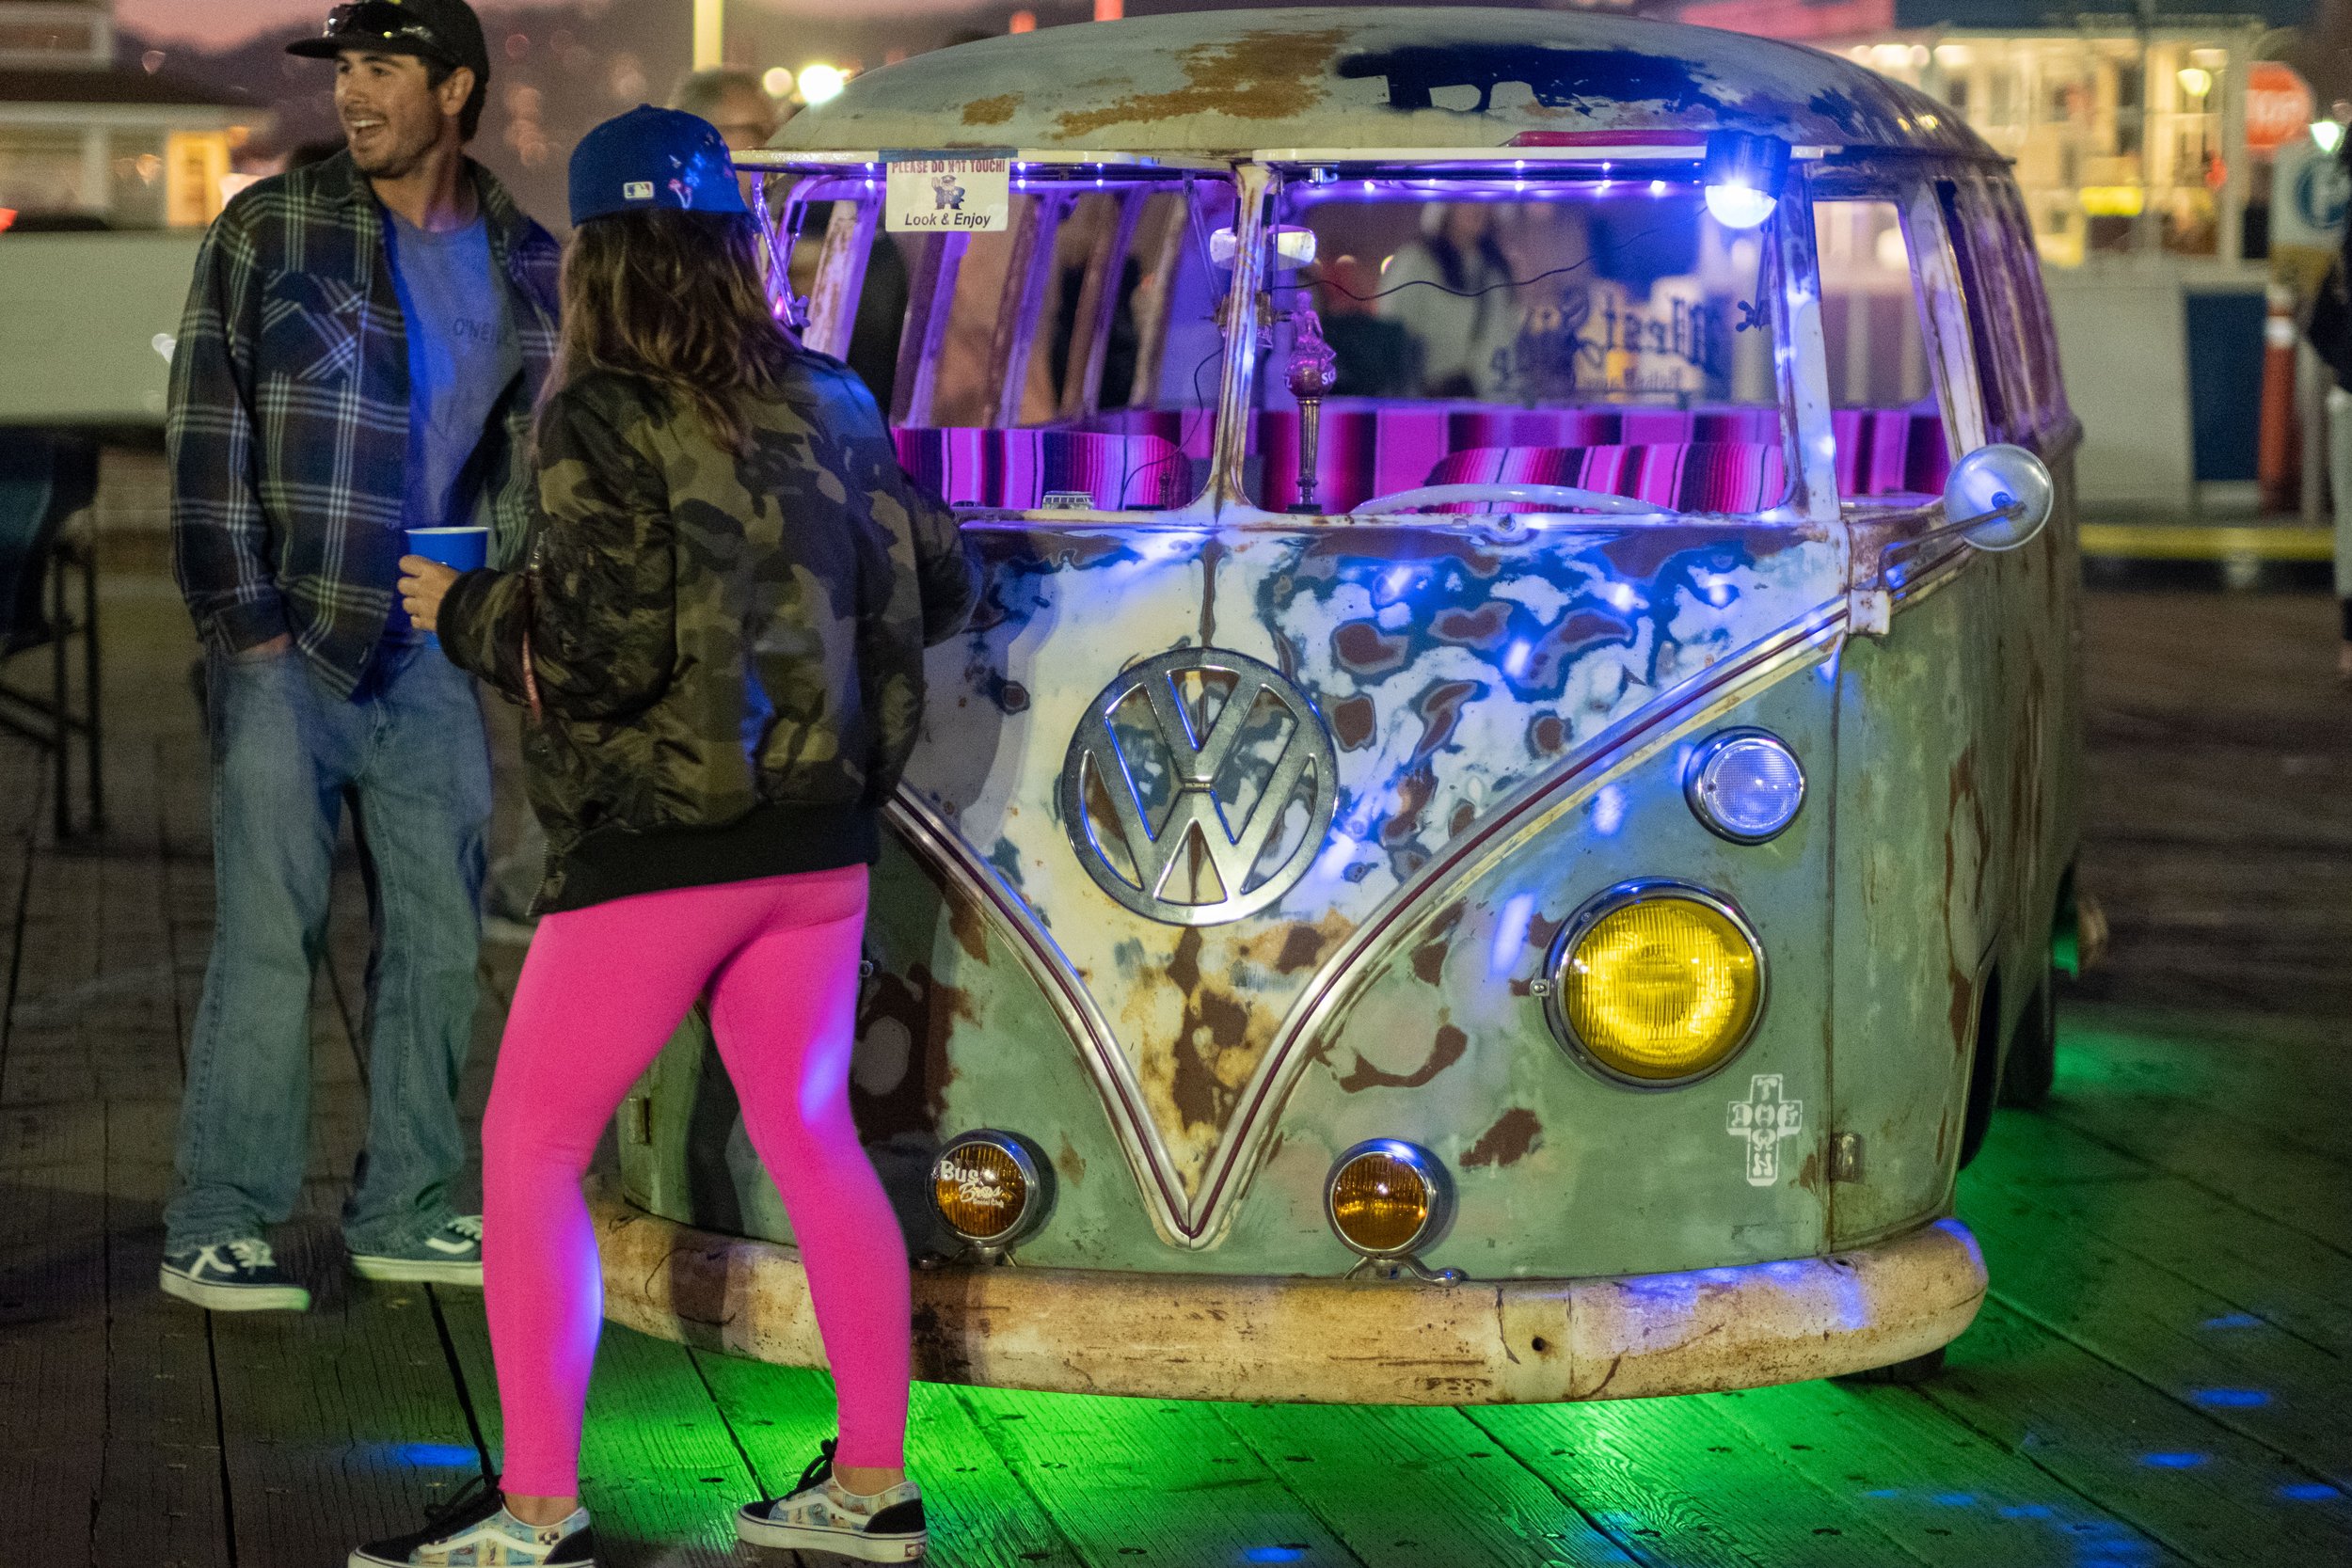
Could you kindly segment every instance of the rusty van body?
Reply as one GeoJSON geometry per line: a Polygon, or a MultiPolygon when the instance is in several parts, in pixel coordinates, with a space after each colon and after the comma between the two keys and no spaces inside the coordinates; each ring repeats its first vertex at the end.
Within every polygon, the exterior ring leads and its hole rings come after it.
{"type": "MultiPolygon", "coordinates": [[[[1751,38],[1565,11],[1297,9],[1157,17],[976,42],[869,73],[743,162],[769,176],[782,309],[874,383],[906,463],[958,502],[987,570],[980,611],[931,661],[928,736],[895,804],[874,889],[852,1102],[916,1256],[916,1375],[1002,1386],[1184,1397],[1415,1402],[1555,1401],[1724,1388],[1858,1370],[1930,1354],[1969,1323],[1987,1279],[1952,1193],[2012,1047],[2046,1050],[2046,981],[2076,837],[2079,705],[2070,417],[2025,213],[2003,162],[1936,103],[1834,57],[1751,38]],[[2050,483],[2048,526],[2029,538],[1971,535],[1954,460],[1996,444],[2050,483]],[[892,228],[891,169],[922,157],[970,183],[974,231],[892,228]]],[[[611,1317],[772,1361],[823,1364],[788,1221],[745,1143],[724,1076],[691,1023],[623,1109],[620,1180],[597,1197],[611,1317]]]]}

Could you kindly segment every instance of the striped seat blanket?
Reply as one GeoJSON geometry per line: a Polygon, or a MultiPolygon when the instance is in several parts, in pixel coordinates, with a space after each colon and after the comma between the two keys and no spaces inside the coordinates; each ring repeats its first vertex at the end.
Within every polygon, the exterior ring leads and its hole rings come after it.
{"type": "MultiPolygon", "coordinates": [[[[1632,495],[1680,510],[1752,512],[1779,499],[1782,472],[1780,415],[1766,407],[1513,409],[1470,403],[1411,403],[1334,398],[1323,406],[1317,465],[1317,501],[1326,512],[1345,512],[1376,496],[1454,480],[1464,463],[1494,465],[1498,449],[1519,453],[1511,462],[1589,478],[1540,480],[1632,495]],[[1693,451],[1700,459],[1697,494],[1723,498],[1723,504],[1688,503],[1693,451]]],[[[1130,409],[1099,414],[1077,427],[902,429],[894,433],[901,463],[957,504],[1025,510],[1086,501],[1099,510],[1159,510],[1186,504],[1203,485],[1214,433],[1214,418],[1200,409],[1130,409]]],[[[1849,499],[1940,495],[1949,465],[1940,420],[1932,405],[1835,411],[1838,491],[1849,499]]],[[[1299,422],[1295,410],[1269,410],[1254,420],[1249,446],[1261,506],[1284,511],[1297,500],[1299,422]]]]}

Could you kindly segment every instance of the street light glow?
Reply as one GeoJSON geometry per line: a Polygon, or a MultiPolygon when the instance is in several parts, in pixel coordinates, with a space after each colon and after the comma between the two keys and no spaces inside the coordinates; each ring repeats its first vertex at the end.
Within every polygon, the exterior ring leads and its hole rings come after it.
{"type": "Polygon", "coordinates": [[[772,98],[787,98],[792,93],[795,84],[794,73],[787,68],[779,66],[767,71],[762,77],[763,87],[772,98]]]}
{"type": "Polygon", "coordinates": [[[2344,126],[2332,119],[2313,120],[2309,127],[2310,137],[2322,153],[2333,155],[2344,141],[2344,126]]]}
{"type": "Polygon", "coordinates": [[[802,99],[810,105],[821,104],[838,96],[846,84],[848,74],[837,67],[822,63],[813,63],[803,68],[799,73],[798,83],[802,99]]]}

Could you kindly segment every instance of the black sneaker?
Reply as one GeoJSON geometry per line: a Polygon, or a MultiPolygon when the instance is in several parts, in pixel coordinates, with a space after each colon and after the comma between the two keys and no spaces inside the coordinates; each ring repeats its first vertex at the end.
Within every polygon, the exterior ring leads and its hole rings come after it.
{"type": "Polygon", "coordinates": [[[167,1294],[211,1310],[308,1310],[311,1295],[276,1264],[270,1245],[257,1238],[243,1238],[217,1244],[166,1253],[161,1266],[159,1287],[167,1294]]]}
{"type": "Polygon", "coordinates": [[[457,1565],[504,1565],[509,1568],[558,1565],[562,1568],[594,1568],[594,1538],[586,1509],[579,1509],[556,1526],[533,1526],[506,1512],[502,1491],[476,1482],[483,1490],[467,1492],[430,1516],[422,1530],[360,1546],[348,1556],[348,1568],[453,1568],[457,1565]]]}
{"type": "Polygon", "coordinates": [[[926,1554],[928,1542],[924,1511],[917,1484],[905,1481],[869,1497],[849,1493],[831,1478],[835,1443],[829,1439],[820,1445],[820,1454],[804,1471],[797,1486],[786,1497],[745,1505],[736,1515],[739,1539],[762,1547],[828,1552],[866,1561],[891,1562],[916,1560],[926,1554]]]}

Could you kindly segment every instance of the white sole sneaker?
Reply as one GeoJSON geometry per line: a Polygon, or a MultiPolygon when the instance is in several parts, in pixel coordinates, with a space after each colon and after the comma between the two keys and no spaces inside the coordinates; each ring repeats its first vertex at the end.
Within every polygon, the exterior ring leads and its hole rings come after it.
{"type": "Polygon", "coordinates": [[[193,1279],[166,1266],[160,1272],[159,1286],[163,1293],[204,1309],[216,1311],[308,1310],[312,1301],[309,1290],[295,1285],[265,1286],[215,1284],[193,1279]]]}
{"type": "Polygon", "coordinates": [[[483,1265],[479,1259],[445,1262],[407,1258],[353,1254],[349,1260],[353,1274],[372,1281],[448,1284],[480,1288],[483,1283],[483,1265]]]}
{"type": "Polygon", "coordinates": [[[765,1548],[819,1552],[871,1562],[902,1562],[921,1560],[927,1553],[928,1532],[875,1533],[841,1528],[781,1524],[769,1517],[754,1505],[739,1509],[736,1520],[738,1537],[744,1543],[765,1548]]]}

